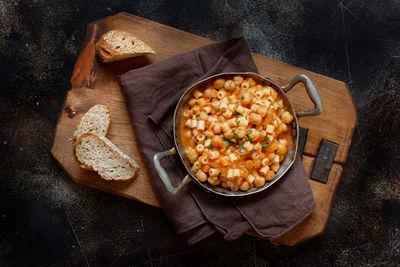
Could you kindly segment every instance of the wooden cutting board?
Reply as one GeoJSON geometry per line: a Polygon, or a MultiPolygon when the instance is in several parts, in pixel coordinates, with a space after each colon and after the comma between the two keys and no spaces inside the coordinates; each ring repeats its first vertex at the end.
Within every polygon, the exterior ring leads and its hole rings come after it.
{"type": "MultiPolygon", "coordinates": [[[[70,80],[71,88],[67,94],[56,129],[55,136],[51,152],[68,175],[74,182],[133,199],[156,207],[160,205],[152,187],[147,169],[143,161],[135,139],[135,134],[117,76],[129,70],[134,69],[172,57],[215,42],[215,41],[125,13],[120,13],[88,24],[77,61],[70,80]],[[111,124],[108,136],[115,144],[139,163],[141,169],[138,178],[131,182],[118,183],[101,180],[95,173],[81,169],[74,155],[72,140],[73,133],[83,114],[92,106],[99,103],[108,105],[111,110],[111,124]],[[102,34],[113,29],[125,30],[132,33],[152,46],[157,54],[130,59],[118,62],[104,64],[95,55],[95,43],[102,34]]],[[[321,234],[327,222],[333,197],[340,178],[356,122],[356,113],[346,83],[258,55],[252,54],[260,73],[283,85],[290,81],[296,75],[302,73],[308,75],[314,83],[320,94],[323,104],[323,112],[321,116],[300,118],[300,126],[309,130],[302,160],[309,175],[321,140],[326,139],[339,144],[338,149],[326,184],[309,179],[317,206],[314,212],[300,224],[276,241],[281,244],[292,245],[321,234]]],[[[298,85],[287,94],[297,110],[311,109],[312,105],[303,85],[298,85]]]]}

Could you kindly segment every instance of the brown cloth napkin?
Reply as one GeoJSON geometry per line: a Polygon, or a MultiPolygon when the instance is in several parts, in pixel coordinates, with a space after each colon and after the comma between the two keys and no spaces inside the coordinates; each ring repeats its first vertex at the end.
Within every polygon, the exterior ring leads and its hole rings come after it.
{"type": "MultiPolygon", "coordinates": [[[[154,168],[153,157],[155,153],[171,149],[174,145],[172,130],[174,110],[179,98],[191,84],[210,76],[222,72],[245,71],[258,72],[244,38],[240,38],[209,45],[185,54],[179,55],[160,62],[130,71],[120,76],[120,80],[127,102],[132,121],[140,148],[149,170],[153,184],[165,214],[175,227],[178,233],[183,235],[189,244],[193,244],[218,231],[222,233],[227,240],[233,240],[241,236],[244,232],[253,230],[257,234],[270,239],[275,239],[291,229],[314,210],[315,204],[305,171],[300,159],[298,157],[287,174],[271,187],[260,193],[247,197],[229,198],[206,192],[192,182],[185,187],[178,195],[171,195],[165,188],[154,168]]],[[[175,186],[180,183],[186,174],[185,169],[177,154],[164,160],[163,164],[172,182],[175,186]]]]}

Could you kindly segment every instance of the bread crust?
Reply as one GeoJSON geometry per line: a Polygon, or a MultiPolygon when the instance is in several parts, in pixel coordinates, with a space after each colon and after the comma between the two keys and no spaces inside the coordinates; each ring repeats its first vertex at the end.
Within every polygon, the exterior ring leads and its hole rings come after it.
{"type": "Polygon", "coordinates": [[[79,154],[78,156],[79,147],[81,144],[84,138],[88,136],[91,136],[95,138],[111,151],[116,154],[129,165],[133,168],[134,171],[132,176],[128,178],[114,177],[110,179],[104,177],[99,173],[98,172],[99,176],[106,180],[111,181],[128,181],[132,180],[138,176],[139,170],[139,166],[136,161],[135,161],[127,155],[121,150],[113,144],[110,140],[105,137],[97,135],[93,133],[85,133],[80,136],[75,144],[74,149],[75,147],[75,155],[77,159],[80,164],[81,168],[94,171],[93,166],[90,166],[79,160],[79,154]]]}
{"type": "Polygon", "coordinates": [[[140,56],[147,54],[154,54],[155,52],[152,48],[137,37],[132,34],[128,32],[117,30],[109,31],[102,35],[96,44],[96,52],[99,58],[104,62],[110,62],[130,58],[140,56]]]}

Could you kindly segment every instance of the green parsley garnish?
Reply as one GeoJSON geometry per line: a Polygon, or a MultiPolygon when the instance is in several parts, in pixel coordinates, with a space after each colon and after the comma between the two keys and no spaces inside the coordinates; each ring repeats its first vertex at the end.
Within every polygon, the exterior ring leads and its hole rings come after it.
{"type": "Polygon", "coordinates": [[[262,146],[263,148],[268,146],[270,144],[268,143],[263,143],[262,146]]]}
{"type": "Polygon", "coordinates": [[[186,130],[186,126],[184,126],[185,131],[186,130]]]}
{"type": "Polygon", "coordinates": [[[240,124],[240,120],[239,119],[236,123],[236,125],[240,124]]]}
{"type": "Polygon", "coordinates": [[[246,135],[245,137],[247,141],[252,142],[253,141],[250,137],[246,135]]]}
{"type": "Polygon", "coordinates": [[[249,152],[254,153],[256,151],[253,149],[249,152]]]}
{"type": "Polygon", "coordinates": [[[253,123],[252,128],[256,128],[256,124],[255,126],[253,123]]]}
{"type": "Polygon", "coordinates": [[[228,149],[228,148],[227,146],[225,149],[225,153],[228,149]]]}
{"type": "Polygon", "coordinates": [[[239,112],[235,111],[235,116],[240,117],[241,115],[239,112]]]}
{"type": "Polygon", "coordinates": [[[267,135],[266,137],[265,135],[264,140],[268,142],[269,141],[269,137],[267,135]]]}
{"type": "Polygon", "coordinates": [[[243,95],[241,99],[244,100],[244,96],[243,95]]]}
{"type": "Polygon", "coordinates": [[[201,114],[197,114],[196,117],[199,117],[200,115],[201,114]]]}
{"type": "Polygon", "coordinates": [[[253,132],[250,130],[249,129],[248,134],[251,134],[253,132]]]}
{"type": "Polygon", "coordinates": [[[216,111],[219,111],[219,108],[217,108],[216,111]]]}
{"type": "Polygon", "coordinates": [[[208,138],[208,136],[205,136],[205,140],[209,139],[208,138]]]}
{"type": "Polygon", "coordinates": [[[214,147],[210,144],[209,143],[208,147],[211,151],[213,148],[214,147]]]}
{"type": "MultiPolygon", "coordinates": [[[[224,137],[223,138],[222,137],[223,141],[229,145],[233,146],[234,148],[236,145],[236,143],[234,142],[232,142],[228,140],[224,137]]],[[[235,136],[235,133],[234,134],[235,136]]]]}
{"type": "Polygon", "coordinates": [[[238,137],[236,133],[233,133],[234,139],[238,140],[238,137]]]}
{"type": "Polygon", "coordinates": [[[243,154],[244,152],[243,145],[241,142],[240,145],[239,149],[243,154]]]}

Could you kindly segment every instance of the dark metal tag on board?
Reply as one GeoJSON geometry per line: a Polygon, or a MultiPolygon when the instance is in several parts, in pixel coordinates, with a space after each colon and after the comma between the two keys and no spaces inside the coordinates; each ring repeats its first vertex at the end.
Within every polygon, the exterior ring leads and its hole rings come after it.
{"type": "Polygon", "coordinates": [[[338,148],[338,144],[335,143],[324,139],[322,139],[319,148],[317,155],[314,161],[314,165],[311,174],[310,178],[324,183],[328,183],[327,182],[332,165],[336,152],[338,148]]]}

